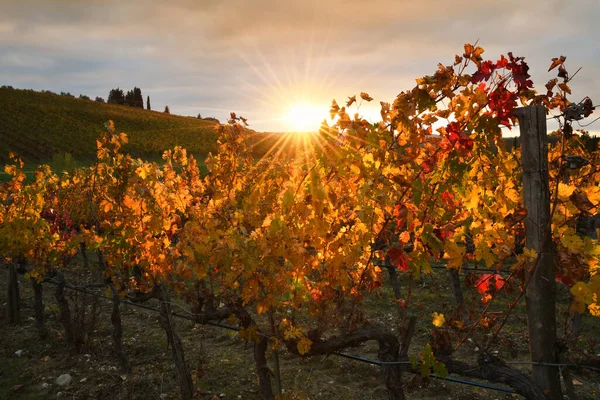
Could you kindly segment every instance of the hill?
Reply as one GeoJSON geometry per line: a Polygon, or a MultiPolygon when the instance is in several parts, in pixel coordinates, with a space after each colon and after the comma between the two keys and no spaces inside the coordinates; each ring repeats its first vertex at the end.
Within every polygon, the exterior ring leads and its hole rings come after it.
{"type": "Polygon", "coordinates": [[[8,162],[8,153],[12,151],[23,157],[27,164],[44,163],[49,162],[68,153],[78,163],[88,163],[95,159],[96,139],[108,120],[114,120],[117,131],[128,133],[129,142],[125,150],[134,156],[149,159],[156,159],[167,149],[179,144],[201,159],[216,148],[215,122],[168,114],[126,106],[107,104],[44,92],[14,89],[3,87],[0,91],[0,165],[8,162]]]}

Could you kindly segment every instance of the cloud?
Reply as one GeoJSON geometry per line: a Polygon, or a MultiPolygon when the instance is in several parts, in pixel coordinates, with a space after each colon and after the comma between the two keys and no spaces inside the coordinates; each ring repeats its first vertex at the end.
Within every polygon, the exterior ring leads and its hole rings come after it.
{"type": "MultiPolygon", "coordinates": [[[[287,0],[172,0],[168,2],[153,0],[86,0],[32,0],[19,2],[0,0],[0,79],[16,86],[32,84],[38,89],[60,86],[59,90],[78,92],[86,89],[99,91],[88,95],[106,95],[111,87],[140,87],[151,96],[156,109],[168,104],[173,112],[188,113],[196,105],[217,109],[244,109],[258,118],[262,114],[277,114],[283,105],[299,97],[310,97],[311,101],[327,104],[332,97],[342,98],[362,90],[369,92],[379,100],[391,100],[397,93],[414,85],[414,78],[433,72],[438,62],[449,63],[464,43],[478,40],[492,58],[509,51],[527,56],[536,85],[543,85],[550,76],[546,71],[550,58],[564,53],[569,67],[584,66],[573,86],[575,97],[600,93],[600,55],[594,44],[599,33],[600,4],[596,0],[544,1],[422,0],[418,2],[394,0],[287,0]]],[[[262,124],[256,129],[283,129],[262,124]]],[[[225,112],[215,116],[223,119],[225,112]]]]}

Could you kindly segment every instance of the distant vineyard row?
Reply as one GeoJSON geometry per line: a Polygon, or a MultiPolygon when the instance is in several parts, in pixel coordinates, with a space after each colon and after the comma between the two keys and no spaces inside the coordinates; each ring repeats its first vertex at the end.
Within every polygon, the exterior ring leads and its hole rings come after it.
{"type": "MultiPolygon", "coordinates": [[[[108,120],[114,120],[119,127],[128,133],[130,140],[125,149],[134,156],[155,159],[159,158],[165,148],[169,148],[180,145],[202,160],[208,153],[215,151],[217,147],[214,121],[171,115],[160,112],[83,100],[49,93],[14,89],[3,87],[0,91],[0,163],[9,162],[9,152],[13,152],[22,156],[31,170],[37,163],[48,162],[57,157],[68,153],[73,159],[86,164],[96,159],[96,139],[108,120]]],[[[264,153],[270,139],[261,143],[256,150],[257,154],[264,153]]]]}

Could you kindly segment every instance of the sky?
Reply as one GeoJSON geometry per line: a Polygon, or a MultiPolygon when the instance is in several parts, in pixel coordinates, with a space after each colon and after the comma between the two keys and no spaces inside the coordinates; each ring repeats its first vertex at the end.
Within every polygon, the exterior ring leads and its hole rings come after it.
{"type": "MultiPolygon", "coordinates": [[[[600,4],[599,0],[445,0],[245,0],[0,0],[0,85],[102,97],[106,99],[111,88],[131,89],[139,86],[145,99],[149,94],[153,109],[162,111],[167,104],[172,114],[212,117],[225,121],[231,111],[248,118],[251,128],[261,131],[289,131],[308,127],[297,125],[303,115],[310,120],[326,118],[332,98],[343,102],[350,96],[365,91],[376,99],[373,103],[361,106],[359,112],[372,121],[377,119],[379,101],[392,101],[397,94],[414,86],[416,78],[433,73],[438,63],[451,64],[455,54],[462,54],[464,44],[477,42],[486,50],[484,57],[495,59],[511,50],[515,56],[525,56],[536,87],[541,88],[556,72],[547,72],[551,57],[567,56],[566,67],[571,72],[582,66],[572,85],[572,102],[587,96],[600,105],[600,4]]],[[[599,121],[586,128],[593,132],[600,131],[599,121]]]]}

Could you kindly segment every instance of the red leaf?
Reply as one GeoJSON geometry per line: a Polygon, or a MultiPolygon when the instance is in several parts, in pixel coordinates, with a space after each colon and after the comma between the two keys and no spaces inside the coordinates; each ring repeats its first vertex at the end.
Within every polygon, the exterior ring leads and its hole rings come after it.
{"type": "Polygon", "coordinates": [[[425,159],[421,165],[421,166],[425,175],[431,172],[435,166],[436,162],[436,159],[433,157],[428,157],[426,160],[425,159]]]}
{"type": "Polygon", "coordinates": [[[318,302],[322,300],[322,298],[323,294],[321,290],[317,289],[312,289],[311,288],[310,293],[313,299],[314,300],[318,302]]]}
{"type": "Polygon", "coordinates": [[[460,148],[461,148],[467,151],[471,151],[473,147],[473,140],[469,138],[461,138],[458,143],[459,143],[460,148]]]}
{"type": "Polygon", "coordinates": [[[502,69],[503,68],[507,68],[509,60],[503,55],[501,55],[501,57],[496,63],[496,68],[502,69]]]}
{"type": "Polygon", "coordinates": [[[387,254],[390,258],[391,262],[399,269],[405,272],[408,271],[408,263],[409,259],[405,251],[397,247],[393,247],[388,250],[387,254]]]}
{"type": "Polygon", "coordinates": [[[454,196],[450,191],[446,190],[442,193],[441,198],[442,202],[444,202],[447,206],[452,207],[456,206],[455,205],[454,200],[454,196]]]}
{"type": "Polygon", "coordinates": [[[488,60],[481,63],[477,71],[472,77],[470,82],[475,83],[488,80],[496,68],[496,65],[492,61],[488,60]]]}
{"type": "Polygon", "coordinates": [[[569,287],[573,286],[575,283],[573,279],[563,274],[557,273],[555,276],[556,281],[560,282],[569,287]]]}
{"type": "Polygon", "coordinates": [[[496,116],[500,123],[506,126],[511,126],[510,118],[511,118],[517,105],[516,101],[518,97],[517,94],[506,89],[504,84],[500,84],[498,88],[489,94],[489,103],[488,103],[490,110],[496,114],[496,116]]]}
{"type": "Polygon", "coordinates": [[[481,277],[474,285],[479,293],[483,295],[488,292],[500,290],[505,284],[505,279],[501,275],[497,274],[483,274],[481,277]]]}
{"type": "Polygon", "coordinates": [[[394,209],[393,214],[396,219],[396,224],[398,229],[402,229],[408,214],[408,210],[406,206],[399,204],[397,204],[394,209]]]}
{"type": "Polygon", "coordinates": [[[396,301],[400,308],[404,310],[407,306],[407,304],[405,299],[398,299],[396,301]]]}
{"type": "Polygon", "coordinates": [[[433,233],[442,241],[444,241],[452,236],[456,228],[454,224],[450,223],[449,223],[439,228],[434,228],[433,233]]]}

